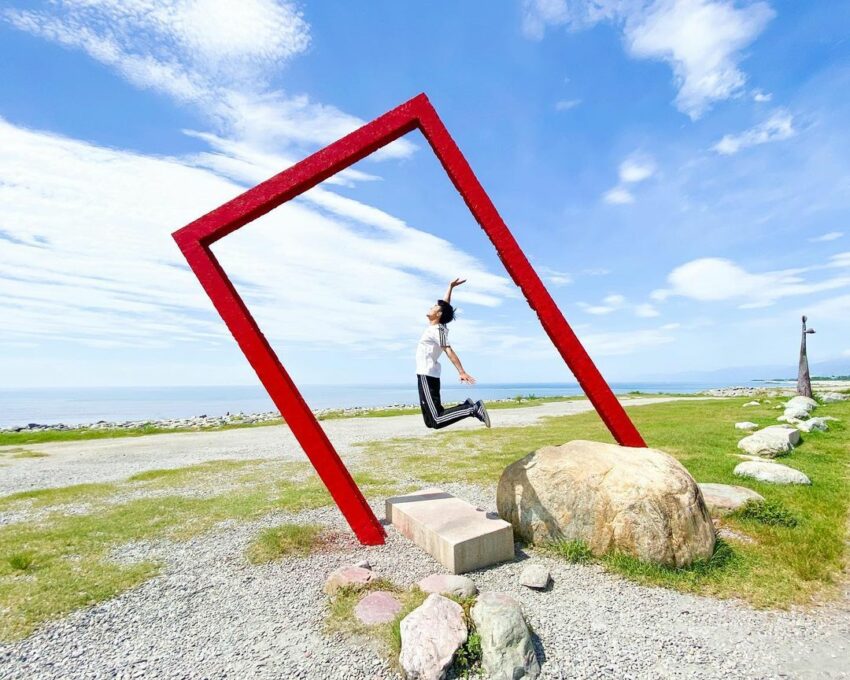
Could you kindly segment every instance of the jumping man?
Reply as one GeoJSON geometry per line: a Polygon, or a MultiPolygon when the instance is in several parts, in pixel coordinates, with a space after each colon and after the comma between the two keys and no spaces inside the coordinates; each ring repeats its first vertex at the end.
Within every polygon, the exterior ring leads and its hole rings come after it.
{"type": "Polygon", "coordinates": [[[465,372],[459,358],[449,344],[447,326],[454,318],[454,309],[450,303],[453,289],[466,281],[456,278],[449,285],[444,299],[440,299],[426,314],[430,324],[423,333],[417,346],[416,359],[416,370],[421,408],[426,426],[430,428],[439,429],[469,417],[475,417],[490,428],[490,419],[482,400],[474,402],[468,398],[461,404],[448,408],[442,406],[440,398],[440,375],[441,367],[438,359],[444,351],[456,368],[461,382],[472,385],[476,382],[474,378],[465,372]]]}

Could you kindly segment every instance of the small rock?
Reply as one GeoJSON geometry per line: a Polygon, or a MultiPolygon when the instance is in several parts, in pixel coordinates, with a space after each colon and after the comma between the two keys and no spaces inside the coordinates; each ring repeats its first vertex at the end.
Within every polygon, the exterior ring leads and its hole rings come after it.
{"type": "Polygon", "coordinates": [[[746,421],[735,423],[735,428],[741,430],[749,431],[754,430],[759,428],[758,424],[752,422],[746,421]]]}
{"type": "Polygon", "coordinates": [[[818,394],[820,398],[823,403],[830,403],[842,401],[847,400],[850,396],[846,394],[833,392],[829,393],[818,394]]]}
{"type": "Polygon", "coordinates": [[[479,592],[474,582],[466,576],[445,574],[433,574],[419,581],[418,586],[423,592],[454,596],[464,598],[472,597],[479,592]]]}
{"type": "Polygon", "coordinates": [[[828,426],[825,418],[815,417],[797,424],[797,426],[801,431],[809,433],[813,431],[828,431],[828,426]]]}
{"type": "Polygon", "coordinates": [[[785,407],[783,416],[788,420],[794,419],[803,420],[808,418],[810,414],[810,410],[800,405],[790,405],[785,407]]]}
{"type": "Polygon", "coordinates": [[[786,409],[790,407],[797,407],[804,408],[808,411],[814,410],[819,404],[812,398],[798,395],[790,399],[785,405],[786,409]]]}
{"type": "Polygon", "coordinates": [[[534,589],[545,589],[548,585],[550,578],[550,572],[546,567],[540,564],[530,564],[523,569],[519,578],[521,585],[534,589]]]}
{"type": "Polygon", "coordinates": [[[481,594],[470,613],[481,639],[482,665],[492,680],[517,680],[521,678],[536,678],[540,672],[540,667],[536,657],[530,633],[519,603],[505,593],[488,591],[481,594]]]}
{"type": "Polygon", "coordinates": [[[463,616],[463,610],[458,603],[432,592],[421,606],[414,610],[403,619],[400,624],[401,642],[401,652],[399,661],[407,680],[443,680],[455,653],[466,640],[468,632],[463,616]]]}
{"type": "Polygon", "coordinates": [[[738,448],[750,454],[771,458],[790,452],[800,440],[799,430],[782,425],[767,427],[752,434],[739,441],[738,448]]]}
{"type": "Polygon", "coordinates": [[[741,486],[711,483],[700,483],[699,486],[709,510],[719,514],[727,514],[738,509],[751,500],[758,501],[763,501],[764,497],[752,490],[741,486]]]}
{"type": "Polygon", "coordinates": [[[372,564],[366,559],[360,561],[355,563],[354,566],[358,567],[363,569],[372,570],[372,564]]]}
{"type": "Polygon", "coordinates": [[[778,463],[763,461],[745,461],[736,466],[733,472],[735,476],[746,477],[769,483],[784,484],[797,484],[808,485],[812,483],[805,474],[793,468],[778,463]]]}
{"type": "Polygon", "coordinates": [[[374,625],[391,622],[402,608],[402,606],[398,599],[391,593],[386,591],[375,591],[365,596],[355,607],[354,612],[356,617],[363,623],[367,625],[374,625]]]}
{"type": "Polygon", "coordinates": [[[370,582],[376,578],[373,571],[356,566],[350,565],[341,567],[337,569],[329,575],[324,587],[324,592],[328,595],[333,596],[341,587],[351,587],[357,589],[363,588],[370,582]]]}
{"type": "Polygon", "coordinates": [[[759,406],[761,402],[757,401],[751,401],[746,403],[741,407],[746,407],[759,406]]]}

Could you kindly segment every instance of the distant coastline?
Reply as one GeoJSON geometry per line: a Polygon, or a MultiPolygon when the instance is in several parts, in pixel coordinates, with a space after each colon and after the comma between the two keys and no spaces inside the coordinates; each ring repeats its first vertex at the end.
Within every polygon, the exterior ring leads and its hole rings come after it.
{"type": "MultiPolygon", "coordinates": [[[[204,418],[215,419],[232,414],[247,414],[251,417],[264,418],[270,413],[278,417],[273,404],[261,386],[239,386],[103,388],[0,389],[0,428],[24,427],[32,424],[78,426],[100,423],[155,422],[204,418]]],[[[337,409],[384,408],[405,405],[418,406],[418,394],[412,385],[306,385],[301,387],[302,394],[314,413],[337,409]]],[[[479,384],[472,387],[444,381],[443,400],[447,404],[463,401],[466,397],[494,401],[532,395],[539,397],[568,397],[584,394],[577,383],[513,383],[479,384]]],[[[728,382],[615,382],[610,385],[617,395],[631,392],[691,394],[728,385],[728,382]]],[[[766,385],[761,381],[745,381],[736,384],[753,387],[766,385]]]]}

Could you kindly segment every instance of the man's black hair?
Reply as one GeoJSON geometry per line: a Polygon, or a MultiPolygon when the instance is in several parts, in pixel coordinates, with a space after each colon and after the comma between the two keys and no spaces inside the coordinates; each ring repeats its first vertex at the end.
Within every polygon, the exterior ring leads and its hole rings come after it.
{"type": "Polygon", "coordinates": [[[455,317],[455,308],[448,303],[444,300],[440,299],[437,302],[441,309],[440,323],[447,324],[451,322],[455,317]]]}

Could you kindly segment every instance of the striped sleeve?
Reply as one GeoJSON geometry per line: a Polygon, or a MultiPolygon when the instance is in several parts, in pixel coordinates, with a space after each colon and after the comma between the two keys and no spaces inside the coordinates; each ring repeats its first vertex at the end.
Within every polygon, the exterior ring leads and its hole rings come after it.
{"type": "Polygon", "coordinates": [[[450,346],[448,340],[448,330],[443,324],[438,327],[439,331],[439,341],[440,347],[445,348],[450,346]]]}

